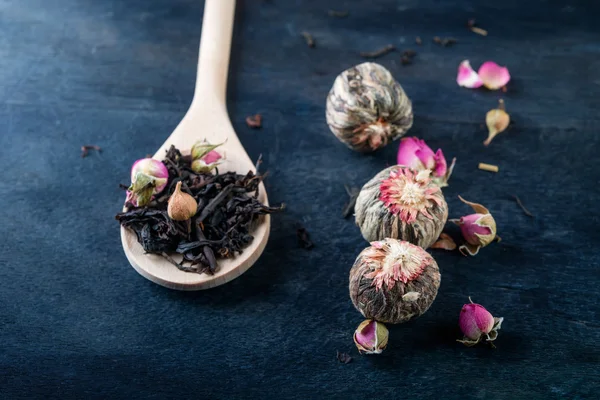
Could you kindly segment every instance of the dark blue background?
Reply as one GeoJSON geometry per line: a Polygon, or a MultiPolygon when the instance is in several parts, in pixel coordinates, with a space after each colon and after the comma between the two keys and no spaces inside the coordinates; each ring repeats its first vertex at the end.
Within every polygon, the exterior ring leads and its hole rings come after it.
{"type": "Polygon", "coordinates": [[[272,203],[286,202],[288,211],[274,217],[270,243],[258,263],[237,280],[213,290],[194,293],[175,292],[146,281],[130,267],[122,251],[115,217],[125,198],[117,183],[127,183],[131,162],[155,151],[182,118],[192,98],[203,2],[195,0],[13,0],[0,3],[0,237],[0,397],[8,399],[48,396],[54,398],[322,398],[583,399],[598,396],[599,319],[598,148],[600,144],[600,5],[593,1],[283,1],[242,1],[238,7],[231,63],[228,104],[233,126],[253,159],[262,153],[269,172],[268,191],[272,203]],[[339,217],[346,198],[343,184],[360,185],[395,160],[396,143],[374,155],[360,155],[345,148],[327,129],[324,112],[326,95],[337,73],[363,60],[357,54],[389,44],[418,51],[413,65],[402,67],[398,51],[377,60],[393,72],[413,102],[416,123],[410,132],[459,160],[450,187],[444,190],[453,218],[470,212],[456,195],[485,204],[495,216],[502,242],[488,246],[475,259],[440,250],[433,253],[443,273],[437,301],[425,315],[411,323],[392,327],[389,348],[379,357],[359,357],[350,337],[362,319],[347,294],[348,272],[356,255],[366,246],[353,222],[339,217]],[[505,320],[495,350],[458,345],[457,316],[468,295],[505,320]],[[460,89],[455,82],[457,65],[466,58],[476,67],[489,58],[509,67],[513,77],[507,93],[460,89]],[[484,116],[503,97],[515,124],[485,149],[484,116]],[[305,224],[317,246],[310,252],[297,247],[295,223],[305,224]],[[243,118],[257,112],[264,115],[263,130],[249,130],[243,118]],[[457,37],[457,45],[445,49],[431,42],[434,35],[457,37]],[[81,159],[79,149],[82,144],[99,144],[105,151],[81,159]],[[467,18],[475,18],[490,36],[480,37],[466,29],[467,18]],[[518,194],[536,218],[526,217],[510,196],[518,194]],[[500,165],[498,175],[477,170],[479,161],[500,165]],[[355,360],[346,366],[335,359],[337,350],[350,352],[355,360]],[[318,46],[309,50],[299,32],[311,31],[318,46]],[[328,17],[328,9],[349,10],[347,19],[328,17]],[[420,47],[413,42],[417,35],[424,40],[420,47]]]}

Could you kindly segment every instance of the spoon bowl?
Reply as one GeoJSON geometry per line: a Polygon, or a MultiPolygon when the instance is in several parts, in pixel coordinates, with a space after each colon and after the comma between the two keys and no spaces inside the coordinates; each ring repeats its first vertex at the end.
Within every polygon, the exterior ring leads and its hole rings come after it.
{"type": "MultiPolygon", "coordinates": [[[[188,111],[174,131],[152,157],[161,161],[172,144],[186,154],[197,141],[205,139],[212,143],[225,143],[218,148],[225,156],[225,161],[218,167],[224,171],[235,171],[240,174],[245,174],[249,171],[256,172],[255,167],[235,133],[228,116],[226,107],[225,96],[235,5],[235,0],[206,0],[205,5],[196,84],[194,98],[188,111]]],[[[121,226],[121,238],[124,251],[129,262],[141,275],[158,284],[172,289],[183,290],[203,290],[223,284],[239,276],[254,264],[265,248],[270,230],[270,215],[265,215],[260,217],[252,233],[254,239],[237,257],[218,260],[218,268],[214,275],[192,273],[181,271],[162,256],[145,253],[133,232],[121,226]]],[[[268,206],[268,200],[263,183],[259,187],[259,201],[268,206]]],[[[183,257],[172,256],[177,262],[183,257]]]]}

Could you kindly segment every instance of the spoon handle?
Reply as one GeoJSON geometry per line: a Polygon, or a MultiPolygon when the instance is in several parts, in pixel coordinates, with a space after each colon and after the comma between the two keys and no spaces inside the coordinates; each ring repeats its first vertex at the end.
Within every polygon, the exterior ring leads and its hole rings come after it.
{"type": "Polygon", "coordinates": [[[210,102],[217,106],[225,107],[225,99],[234,17],[236,0],[206,0],[205,4],[198,64],[195,91],[192,106],[210,102]]]}

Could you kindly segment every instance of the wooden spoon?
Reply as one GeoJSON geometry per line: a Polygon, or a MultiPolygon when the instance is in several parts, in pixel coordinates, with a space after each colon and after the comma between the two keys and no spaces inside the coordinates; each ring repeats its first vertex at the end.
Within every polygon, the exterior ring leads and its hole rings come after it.
{"type": "MultiPolygon", "coordinates": [[[[154,155],[154,159],[163,159],[169,146],[174,145],[183,152],[188,153],[195,142],[205,138],[212,143],[227,142],[218,149],[226,155],[226,161],[219,167],[223,171],[236,171],[241,174],[245,174],[249,171],[255,171],[255,167],[235,133],[228,117],[225,98],[229,58],[236,0],[206,0],[205,5],[195,91],[190,108],[178,126],[154,155]]],[[[130,263],[141,275],[156,283],[169,288],[180,290],[202,290],[223,284],[239,276],[253,265],[264,250],[268,239],[270,227],[270,216],[265,215],[252,233],[254,239],[250,245],[243,249],[243,253],[231,259],[218,259],[218,272],[213,275],[184,272],[180,270],[161,256],[145,253],[132,231],[121,227],[121,236],[123,248],[130,263]]],[[[259,189],[260,194],[259,199],[263,204],[268,205],[265,188],[261,182],[259,189]]]]}

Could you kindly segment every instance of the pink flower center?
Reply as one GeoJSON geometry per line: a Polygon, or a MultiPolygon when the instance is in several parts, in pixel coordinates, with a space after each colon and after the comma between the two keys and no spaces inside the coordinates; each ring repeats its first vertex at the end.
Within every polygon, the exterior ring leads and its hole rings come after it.
{"type": "Polygon", "coordinates": [[[406,283],[417,278],[431,261],[431,256],[421,248],[412,244],[392,239],[385,239],[384,241],[376,242],[379,246],[373,246],[366,251],[363,255],[364,259],[372,265],[373,270],[365,275],[366,278],[373,279],[372,283],[379,291],[385,284],[388,289],[393,288],[396,282],[399,281],[406,283]]]}
{"type": "Polygon", "coordinates": [[[407,223],[411,223],[415,221],[419,212],[431,220],[432,216],[427,210],[435,204],[441,205],[441,200],[435,194],[440,191],[440,187],[430,184],[431,180],[428,178],[417,180],[415,175],[409,168],[399,168],[391,172],[389,178],[383,181],[380,186],[380,199],[391,212],[399,216],[401,220],[407,223]]]}

